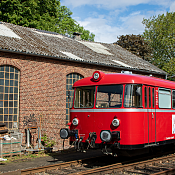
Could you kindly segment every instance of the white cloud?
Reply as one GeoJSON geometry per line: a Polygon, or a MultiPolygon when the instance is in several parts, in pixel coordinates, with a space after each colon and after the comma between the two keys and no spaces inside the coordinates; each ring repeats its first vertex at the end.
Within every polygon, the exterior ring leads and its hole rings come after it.
{"type": "Polygon", "coordinates": [[[144,27],[142,23],[141,23],[143,19],[144,16],[143,16],[138,13],[134,14],[136,15],[130,15],[125,18],[122,18],[123,22],[119,27],[113,26],[110,25],[108,19],[102,18],[103,17],[95,18],[87,18],[82,21],[76,21],[86,29],[90,31],[95,34],[95,41],[100,42],[108,43],[112,43],[117,41],[117,37],[121,35],[132,34],[142,34],[144,30],[144,27]]]}
{"type": "Polygon", "coordinates": [[[170,12],[175,12],[175,2],[173,2],[170,6],[170,12]]]}
{"type": "Polygon", "coordinates": [[[117,37],[121,35],[132,34],[141,34],[144,32],[145,26],[142,24],[143,18],[149,19],[152,16],[157,16],[160,14],[166,14],[167,9],[170,9],[170,11],[175,11],[175,4],[174,0],[124,0],[120,1],[116,0],[95,0],[97,1],[91,0],[83,0],[79,1],[71,0],[62,0],[60,5],[70,6],[68,8],[76,10],[76,15],[78,16],[78,11],[83,5],[87,11],[83,15],[79,12],[79,17],[73,17],[77,22],[87,30],[95,34],[95,41],[100,42],[108,43],[112,43],[117,41],[117,37]],[[138,7],[131,8],[135,5],[140,5],[141,8],[136,11],[132,10],[138,7]],[[154,5],[149,10],[149,6],[144,7],[144,4],[148,5],[154,5]],[[92,5],[93,7],[91,11],[92,5]],[[78,7],[76,8],[74,9],[74,7],[78,7]]]}

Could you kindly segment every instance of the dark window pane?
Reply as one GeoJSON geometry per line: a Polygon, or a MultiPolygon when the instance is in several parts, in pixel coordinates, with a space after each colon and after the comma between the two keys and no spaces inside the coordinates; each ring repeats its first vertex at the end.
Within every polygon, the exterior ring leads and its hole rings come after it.
{"type": "Polygon", "coordinates": [[[4,78],[4,72],[0,72],[0,78],[4,78]]]}
{"type": "Polygon", "coordinates": [[[0,114],[3,114],[3,108],[0,108],[0,114]]]}
{"type": "Polygon", "coordinates": [[[12,122],[9,122],[9,128],[12,128],[12,122]]]}
{"type": "Polygon", "coordinates": [[[17,108],[14,108],[14,114],[17,114],[17,108]]]}
{"type": "Polygon", "coordinates": [[[8,100],[8,94],[4,94],[4,100],[8,100]]]}
{"type": "Polygon", "coordinates": [[[13,120],[13,121],[17,121],[17,115],[14,115],[13,120]]]}
{"type": "Polygon", "coordinates": [[[3,107],[3,101],[0,101],[0,107],[3,107]]]}
{"type": "Polygon", "coordinates": [[[18,94],[14,94],[14,100],[18,100],[18,94]]]}
{"type": "Polygon", "coordinates": [[[14,93],[18,93],[18,88],[14,88],[14,93]]]}
{"type": "Polygon", "coordinates": [[[4,66],[2,66],[1,68],[0,66],[0,71],[4,71],[4,66]]]}
{"type": "Polygon", "coordinates": [[[8,115],[4,115],[4,121],[8,121],[8,115]]]}
{"type": "Polygon", "coordinates": [[[15,73],[18,73],[18,71],[19,70],[15,69],[15,73]]]}
{"type": "Polygon", "coordinates": [[[13,114],[13,108],[9,108],[9,114],[13,114]]]}
{"type": "Polygon", "coordinates": [[[14,107],[17,107],[17,101],[14,101],[14,107]]]}
{"type": "Polygon", "coordinates": [[[3,100],[3,94],[0,94],[0,100],[3,100]]]}
{"type": "Polygon", "coordinates": [[[9,100],[13,100],[13,94],[9,94],[9,100]]]}
{"type": "Polygon", "coordinates": [[[8,101],[4,101],[4,107],[8,107],[8,101]]]}
{"type": "Polygon", "coordinates": [[[147,108],[147,88],[145,86],[145,108],[147,108]]]}
{"type": "Polygon", "coordinates": [[[9,86],[9,80],[5,80],[5,86],[9,86]]]}
{"type": "Polygon", "coordinates": [[[18,74],[15,74],[15,79],[18,80],[18,74]]]}
{"type": "Polygon", "coordinates": [[[0,85],[4,85],[4,79],[0,79],[0,85]]]}
{"type": "Polygon", "coordinates": [[[0,115],[0,121],[3,121],[3,115],[0,115]]]}
{"type": "Polygon", "coordinates": [[[13,87],[10,87],[10,93],[13,93],[14,89],[13,87]]]}
{"type": "Polygon", "coordinates": [[[0,93],[4,93],[3,92],[4,87],[2,86],[0,86],[0,93]]]}
{"type": "Polygon", "coordinates": [[[10,80],[10,86],[13,86],[14,81],[12,80],[10,80]]]}
{"type": "Polygon", "coordinates": [[[149,108],[151,108],[151,90],[149,86],[149,108]]]}
{"type": "Polygon", "coordinates": [[[8,122],[3,122],[7,125],[5,126],[8,127],[8,122]]]}
{"type": "Polygon", "coordinates": [[[9,101],[9,107],[13,107],[13,101],[9,101]]]}
{"type": "Polygon", "coordinates": [[[69,78],[72,78],[72,74],[68,75],[71,77],[69,78]]]}
{"type": "Polygon", "coordinates": [[[8,72],[9,72],[9,66],[5,66],[5,71],[8,72]]]}
{"type": "Polygon", "coordinates": [[[4,114],[8,114],[8,108],[4,108],[4,114]]]}
{"type": "Polygon", "coordinates": [[[14,73],[10,73],[10,79],[14,79],[14,73]]]}
{"type": "Polygon", "coordinates": [[[18,87],[18,81],[15,81],[15,85],[13,85],[18,87]]]}
{"type": "Polygon", "coordinates": [[[9,87],[5,87],[5,93],[9,93],[9,87]]]}
{"type": "Polygon", "coordinates": [[[14,68],[12,67],[10,67],[10,72],[14,72],[14,68]]]}
{"type": "Polygon", "coordinates": [[[5,78],[8,79],[9,79],[9,73],[5,73],[5,78]]]}
{"type": "Polygon", "coordinates": [[[13,118],[12,117],[14,116],[10,115],[9,116],[9,121],[12,121],[13,118]]]}

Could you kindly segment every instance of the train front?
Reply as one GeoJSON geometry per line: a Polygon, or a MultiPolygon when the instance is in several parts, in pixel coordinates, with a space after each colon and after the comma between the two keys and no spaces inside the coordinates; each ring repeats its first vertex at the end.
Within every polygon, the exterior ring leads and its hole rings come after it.
{"type": "Polygon", "coordinates": [[[122,104],[122,100],[123,86],[121,85],[105,85],[100,83],[105,75],[103,72],[95,71],[92,77],[85,78],[76,82],[73,87],[74,87],[74,94],[73,105],[70,111],[70,117],[69,128],[62,128],[60,131],[60,136],[62,139],[66,139],[70,138],[70,144],[74,145],[76,150],[85,150],[91,148],[99,148],[105,143],[109,143],[114,144],[114,142],[118,142],[120,139],[120,131],[118,131],[118,127],[120,123],[119,119],[113,114],[109,110],[115,108],[120,108],[122,104]]]}

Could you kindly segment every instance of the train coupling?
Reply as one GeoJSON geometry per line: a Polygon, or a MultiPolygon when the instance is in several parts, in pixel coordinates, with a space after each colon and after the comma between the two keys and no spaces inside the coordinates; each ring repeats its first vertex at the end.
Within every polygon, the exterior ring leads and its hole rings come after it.
{"type": "Polygon", "coordinates": [[[93,148],[97,147],[95,145],[95,143],[97,136],[95,132],[90,132],[89,135],[88,139],[85,141],[88,143],[88,147],[93,148]]]}

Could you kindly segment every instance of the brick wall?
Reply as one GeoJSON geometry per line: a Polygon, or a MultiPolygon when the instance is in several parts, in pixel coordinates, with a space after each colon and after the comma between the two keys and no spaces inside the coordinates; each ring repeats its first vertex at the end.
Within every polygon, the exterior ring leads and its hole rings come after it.
{"type": "MultiPolygon", "coordinates": [[[[23,143],[25,143],[25,138],[26,134],[25,132],[26,124],[25,126],[26,120],[32,117],[36,120],[39,127],[41,126],[42,134],[46,133],[52,139],[56,140],[57,144],[55,147],[55,150],[62,149],[62,141],[59,136],[59,132],[60,128],[65,127],[66,113],[66,76],[70,73],[78,73],[85,77],[92,75],[95,70],[100,70],[106,73],[111,72],[120,72],[122,71],[113,68],[103,67],[92,65],[77,63],[55,60],[48,59],[40,57],[35,57],[11,53],[0,52],[0,65],[10,65],[15,67],[20,70],[20,90],[19,113],[19,130],[24,134],[23,143]]],[[[69,146],[67,141],[65,146],[69,146]]]]}

